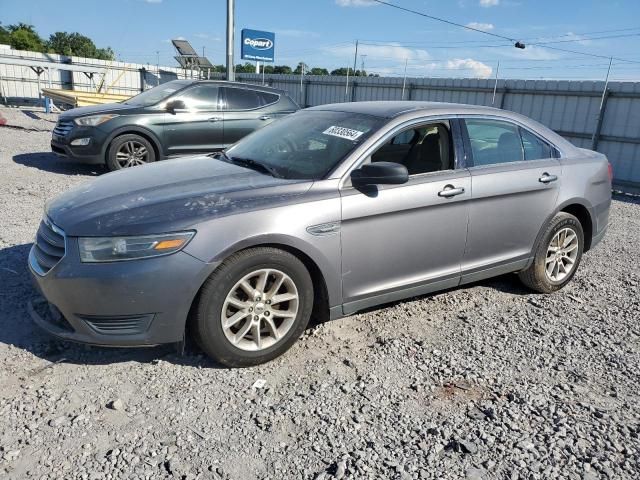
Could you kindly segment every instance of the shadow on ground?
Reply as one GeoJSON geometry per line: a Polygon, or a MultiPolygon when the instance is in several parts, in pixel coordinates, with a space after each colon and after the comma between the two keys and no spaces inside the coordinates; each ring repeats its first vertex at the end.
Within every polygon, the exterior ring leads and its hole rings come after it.
{"type": "Polygon", "coordinates": [[[88,165],[61,158],[50,152],[33,152],[35,153],[19,154],[14,156],[13,161],[18,164],[44,171],[52,173],[70,175],[77,175],[96,176],[107,172],[106,168],[102,165],[88,165]]]}
{"type": "Polygon", "coordinates": [[[36,120],[40,120],[55,124],[57,121],[46,118],[43,116],[43,112],[32,110],[21,110],[21,111],[24,115],[28,117],[36,120]]]}

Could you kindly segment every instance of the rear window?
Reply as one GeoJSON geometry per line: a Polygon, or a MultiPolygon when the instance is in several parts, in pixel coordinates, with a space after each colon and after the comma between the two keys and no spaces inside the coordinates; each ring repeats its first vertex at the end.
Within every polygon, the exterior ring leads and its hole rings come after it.
{"type": "Polygon", "coordinates": [[[229,110],[245,110],[259,108],[266,105],[274,103],[278,100],[278,95],[270,93],[246,89],[233,88],[225,87],[226,109],[229,110]]]}

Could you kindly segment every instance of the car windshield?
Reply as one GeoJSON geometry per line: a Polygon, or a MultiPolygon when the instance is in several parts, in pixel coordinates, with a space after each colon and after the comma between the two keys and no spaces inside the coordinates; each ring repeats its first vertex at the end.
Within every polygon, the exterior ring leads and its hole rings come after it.
{"type": "Polygon", "coordinates": [[[282,178],[295,179],[319,179],[324,177],[373,132],[383,124],[384,120],[378,117],[357,113],[332,111],[308,110],[295,113],[273,123],[249,135],[227,150],[226,155],[230,161],[259,163],[282,178]]]}
{"type": "Polygon", "coordinates": [[[143,106],[151,106],[167,98],[175,92],[184,88],[192,82],[187,80],[175,80],[157,86],[143,92],[127,100],[123,103],[130,105],[143,106]]]}

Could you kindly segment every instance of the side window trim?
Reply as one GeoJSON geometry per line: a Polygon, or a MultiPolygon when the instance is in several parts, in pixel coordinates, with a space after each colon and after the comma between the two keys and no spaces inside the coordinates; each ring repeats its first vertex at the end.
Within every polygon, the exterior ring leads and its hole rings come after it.
{"type": "Polygon", "coordinates": [[[262,93],[262,91],[249,88],[241,88],[229,86],[224,86],[220,87],[221,93],[218,97],[222,100],[220,105],[222,110],[228,112],[242,112],[258,110],[262,108],[270,106],[275,104],[279,102],[281,97],[280,93],[272,92],[265,92],[276,96],[275,101],[262,105],[253,108],[243,109],[229,109],[227,99],[227,90],[230,89],[245,91],[249,90],[250,91],[258,93],[262,93]]]}
{"type": "Polygon", "coordinates": [[[360,167],[371,155],[403,130],[419,125],[434,123],[448,122],[450,126],[450,134],[453,138],[454,168],[451,170],[445,170],[414,175],[410,178],[420,178],[448,172],[462,171],[465,167],[460,167],[459,160],[459,155],[463,152],[458,149],[460,145],[455,141],[453,123],[458,121],[458,115],[445,116],[423,117],[416,119],[412,119],[397,125],[387,132],[374,143],[371,145],[352,162],[340,180],[339,189],[352,188],[350,181],[350,175],[352,171],[360,167]]]}

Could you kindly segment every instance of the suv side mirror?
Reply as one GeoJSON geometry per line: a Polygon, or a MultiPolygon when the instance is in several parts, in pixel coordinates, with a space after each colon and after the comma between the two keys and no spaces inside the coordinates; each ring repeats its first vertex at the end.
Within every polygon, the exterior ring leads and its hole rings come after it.
{"type": "Polygon", "coordinates": [[[176,113],[176,110],[185,109],[186,107],[184,101],[180,100],[172,100],[166,104],[165,108],[167,112],[174,114],[176,113]]]}
{"type": "Polygon", "coordinates": [[[384,184],[405,184],[408,180],[408,172],[406,167],[402,164],[391,162],[377,162],[366,164],[358,169],[351,172],[351,181],[354,186],[379,185],[384,184]]]}

